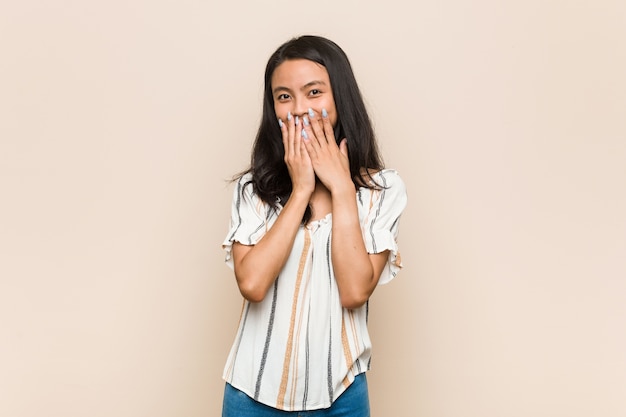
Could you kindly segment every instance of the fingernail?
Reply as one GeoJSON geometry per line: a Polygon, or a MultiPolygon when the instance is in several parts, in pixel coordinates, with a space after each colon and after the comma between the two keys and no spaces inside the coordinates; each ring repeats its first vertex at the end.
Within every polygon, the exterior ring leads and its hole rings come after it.
{"type": "Polygon", "coordinates": [[[301,134],[304,139],[308,139],[308,135],[306,131],[303,128],[301,134]]]}
{"type": "Polygon", "coordinates": [[[295,119],[295,125],[298,126],[299,124],[299,116],[296,116],[295,119]]]}
{"type": "Polygon", "coordinates": [[[292,117],[291,112],[288,112],[287,119],[289,121],[291,121],[292,117]]]}
{"type": "Polygon", "coordinates": [[[325,108],[323,108],[322,111],[322,117],[324,118],[328,117],[328,114],[325,108]]]}
{"type": "Polygon", "coordinates": [[[315,115],[314,111],[310,108],[309,107],[308,112],[309,115],[312,119],[315,115]]]}
{"type": "Polygon", "coordinates": [[[303,122],[305,126],[309,126],[310,124],[308,119],[305,115],[303,118],[303,122]]]}
{"type": "Polygon", "coordinates": [[[278,119],[279,127],[281,128],[283,127],[283,123],[281,119],[278,119]]]}

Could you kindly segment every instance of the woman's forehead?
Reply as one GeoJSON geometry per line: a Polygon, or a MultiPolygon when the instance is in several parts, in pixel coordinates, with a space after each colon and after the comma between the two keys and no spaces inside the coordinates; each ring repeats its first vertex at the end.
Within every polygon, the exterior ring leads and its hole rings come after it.
{"type": "Polygon", "coordinates": [[[276,67],[272,75],[272,86],[276,87],[277,85],[290,84],[289,86],[302,86],[310,83],[313,81],[318,81],[324,83],[330,83],[328,72],[324,66],[313,61],[302,59],[285,60],[276,67]]]}

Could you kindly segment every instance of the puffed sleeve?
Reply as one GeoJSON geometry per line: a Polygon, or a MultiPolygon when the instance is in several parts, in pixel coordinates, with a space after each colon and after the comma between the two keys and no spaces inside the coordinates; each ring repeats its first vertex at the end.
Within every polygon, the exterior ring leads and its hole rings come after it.
{"type": "Polygon", "coordinates": [[[269,228],[271,219],[271,214],[272,210],[254,193],[252,184],[246,184],[250,179],[250,175],[246,174],[237,181],[233,194],[231,213],[230,227],[227,235],[221,247],[226,251],[225,261],[228,266],[233,268],[232,251],[232,246],[235,241],[245,245],[254,245],[263,237],[269,228]]]}
{"type": "Polygon", "coordinates": [[[367,252],[371,254],[379,253],[389,250],[389,257],[379,280],[379,284],[385,284],[391,281],[401,269],[402,263],[397,241],[400,217],[407,204],[407,196],[405,184],[396,170],[382,170],[374,178],[381,188],[377,190],[369,190],[362,188],[359,197],[359,211],[363,214],[360,216],[363,236],[367,252]]]}

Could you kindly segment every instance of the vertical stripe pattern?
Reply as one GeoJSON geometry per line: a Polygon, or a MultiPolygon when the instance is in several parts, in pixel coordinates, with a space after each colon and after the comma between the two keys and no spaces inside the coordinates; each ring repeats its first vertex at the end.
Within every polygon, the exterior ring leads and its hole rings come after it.
{"type": "Polygon", "coordinates": [[[276,310],[278,280],[277,278],[274,282],[273,290],[274,289],[273,293],[270,317],[268,323],[266,337],[259,370],[256,383],[254,396],[255,400],[258,400],[261,387],[261,383],[269,350],[270,344],[274,323],[276,310]]]}
{"type": "MultiPolygon", "coordinates": [[[[224,378],[233,386],[258,401],[272,407],[288,411],[297,411],[327,408],[343,393],[357,375],[370,369],[372,346],[367,327],[369,302],[354,310],[342,309],[332,263],[332,213],[323,218],[300,227],[293,242],[291,253],[264,300],[258,303],[244,302],[236,336],[224,368],[224,378]]],[[[391,280],[402,266],[396,242],[400,216],[406,204],[405,185],[394,170],[384,170],[374,175],[375,182],[383,187],[378,189],[359,188],[357,192],[358,214],[366,250],[370,253],[389,251],[389,259],[380,278],[381,283],[391,280]]],[[[251,177],[247,173],[238,182],[234,191],[231,214],[230,228],[222,245],[226,252],[226,262],[232,267],[232,246],[235,241],[249,246],[256,244],[272,226],[280,214],[280,207],[274,211],[256,196],[251,185],[243,186],[251,177]]]]}
{"type": "MultiPolygon", "coordinates": [[[[284,400],[287,388],[291,363],[291,357],[293,353],[294,336],[294,332],[300,287],[306,264],[306,260],[310,243],[310,237],[308,233],[304,233],[304,248],[303,248],[299,264],[296,278],[296,282],[293,297],[288,337],[285,354],[282,373],[281,382],[278,395],[277,404],[277,408],[284,409],[284,400]]],[[[295,388],[296,381],[292,382],[295,388]]]]}

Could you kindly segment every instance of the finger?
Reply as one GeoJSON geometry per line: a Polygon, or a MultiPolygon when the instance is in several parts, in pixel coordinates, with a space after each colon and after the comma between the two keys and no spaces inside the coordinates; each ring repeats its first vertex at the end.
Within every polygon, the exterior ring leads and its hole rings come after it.
{"type": "Polygon", "coordinates": [[[295,128],[294,123],[294,119],[291,113],[292,112],[288,112],[286,126],[287,134],[285,150],[286,152],[286,156],[293,156],[295,148],[294,143],[295,128]]]}
{"type": "Polygon", "coordinates": [[[287,124],[284,122],[279,117],[278,121],[282,137],[282,141],[284,146],[285,154],[285,156],[287,156],[289,148],[288,143],[288,137],[287,124]]]}
{"type": "Polygon", "coordinates": [[[320,146],[323,146],[327,144],[328,140],[324,133],[323,127],[320,122],[320,120],[316,118],[313,110],[309,109],[310,126],[310,130],[312,131],[320,146]]]}
{"type": "Polygon", "coordinates": [[[301,144],[302,140],[301,131],[302,131],[301,126],[301,122],[298,116],[297,115],[294,119],[293,124],[294,129],[293,140],[292,145],[294,149],[294,154],[299,157],[301,156],[301,144]]]}
{"type": "Polygon", "coordinates": [[[301,141],[305,148],[307,153],[308,157],[312,160],[316,159],[318,153],[319,147],[319,143],[315,137],[312,138],[313,132],[311,131],[310,124],[306,125],[301,131],[302,139],[301,141]]]}
{"type": "Polygon", "coordinates": [[[322,109],[322,119],[323,129],[326,139],[327,137],[328,142],[336,145],[336,140],[334,134],[334,130],[327,112],[326,109],[322,109]]]}
{"type": "MultiPolygon", "coordinates": [[[[307,147],[307,142],[311,142],[303,137],[305,136],[301,136],[301,138],[299,142],[299,147],[301,159],[302,159],[308,163],[312,162],[311,161],[311,155],[307,147]]],[[[314,150],[310,151],[314,153],[314,150]]]]}
{"type": "Polygon", "coordinates": [[[341,154],[345,156],[347,159],[348,155],[347,139],[345,138],[341,140],[339,147],[341,154]]]}
{"type": "Polygon", "coordinates": [[[303,120],[302,136],[307,146],[307,150],[310,147],[314,150],[316,154],[320,148],[320,143],[323,139],[319,138],[314,131],[312,127],[316,124],[314,121],[312,125],[310,118],[304,115],[303,120]]]}

